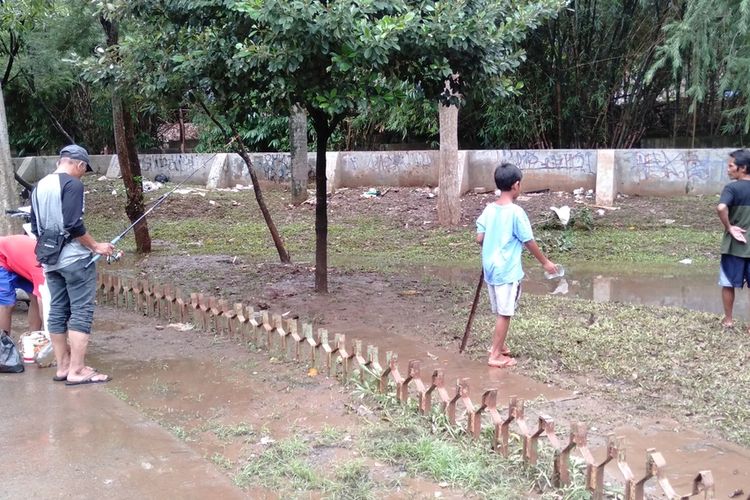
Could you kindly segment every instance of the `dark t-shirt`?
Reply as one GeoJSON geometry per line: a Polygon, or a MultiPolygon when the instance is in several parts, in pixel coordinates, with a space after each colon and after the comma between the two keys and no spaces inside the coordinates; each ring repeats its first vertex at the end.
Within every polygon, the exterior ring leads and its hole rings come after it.
{"type": "MultiPolygon", "coordinates": [[[[726,185],[723,190],[718,203],[728,205],[729,221],[731,225],[738,226],[746,230],[750,230],[750,180],[736,180],[726,185]]],[[[740,257],[750,258],[750,243],[742,243],[736,240],[725,230],[721,246],[721,253],[733,255],[740,257]]],[[[750,238],[750,231],[747,237],[750,238]]]]}

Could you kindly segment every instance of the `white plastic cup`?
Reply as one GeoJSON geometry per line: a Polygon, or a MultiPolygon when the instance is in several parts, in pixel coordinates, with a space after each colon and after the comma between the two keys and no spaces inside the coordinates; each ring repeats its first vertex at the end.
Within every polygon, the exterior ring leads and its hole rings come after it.
{"type": "Polygon", "coordinates": [[[544,277],[549,280],[563,277],[565,274],[565,270],[563,266],[558,264],[556,267],[556,272],[554,273],[548,273],[546,270],[544,273],[544,277]]]}
{"type": "Polygon", "coordinates": [[[22,345],[23,359],[24,363],[29,364],[34,363],[35,351],[35,339],[30,335],[25,335],[22,340],[22,345]]]}

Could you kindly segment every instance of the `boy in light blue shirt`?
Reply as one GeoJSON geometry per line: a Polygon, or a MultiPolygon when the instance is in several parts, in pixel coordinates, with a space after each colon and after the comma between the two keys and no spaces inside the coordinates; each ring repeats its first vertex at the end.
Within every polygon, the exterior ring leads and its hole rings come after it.
{"type": "Polygon", "coordinates": [[[524,247],[541,263],[545,271],[551,274],[557,273],[557,266],[544,255],[535,241],[528,217],[524,210],[514,202],[521,193],[522,171],[511,163],[503,163],[496,168],[494,174],[495,184],[501,193],[495,202],[488,204],[477,220],[477,242],[482,245],[482,262],[485,281],[488,289],[492,311],[497,317],[488,363],[492,367],[502,368],[514,366],[517,362],[511,355],[505,343],[511,319],[516,309],[521,292],[521,281],[524,276],[521,260],[522,251],[524,247]]]}

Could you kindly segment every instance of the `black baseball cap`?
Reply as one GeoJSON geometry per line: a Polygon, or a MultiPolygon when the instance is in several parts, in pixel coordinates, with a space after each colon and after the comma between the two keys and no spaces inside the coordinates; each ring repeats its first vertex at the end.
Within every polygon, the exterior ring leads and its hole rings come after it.
{"type": "Polygon", "coordinates": [[[60,157],[68,158],[84,162],[86,165],[86,172],[92,172],[93,170],[90,165],[89,161],[89,157],[87,152],[84,148],[80,146],[75,144],[71,144],[63,148],[60,152],[60,157]]]}

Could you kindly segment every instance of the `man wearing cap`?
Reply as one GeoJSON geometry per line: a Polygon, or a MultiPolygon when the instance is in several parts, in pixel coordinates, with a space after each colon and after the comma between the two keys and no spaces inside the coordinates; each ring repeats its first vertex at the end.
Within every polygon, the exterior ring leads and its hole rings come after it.
{"type": "Polygon", "coordinates": [[[47,231],[64,232],[68,235],[56,263],[43,265],[51,298],[49,317],[47,321],[57,363],[57,372],[53,380],[65,382],[67,386],[107,382],[111,378],[85,365],[85,358],[93,317],[96,288],[96,273],[95,264],[87,265],[93,254],[111,255],[114,247],[109,243],[98,243],[86,230],[83,219],[84,207],[84,188],[81,178],[91,170],[87,150],[75,144],[64,147],[61,151],[56,170],[39,181],[32,195],[32,209],[31,214],[32,232],[38,236],[47,231]]]}

